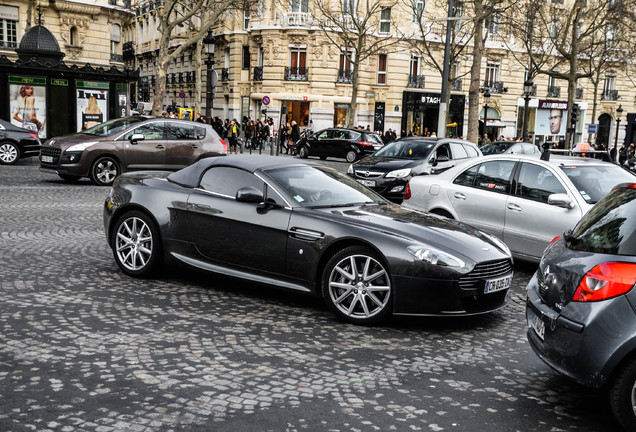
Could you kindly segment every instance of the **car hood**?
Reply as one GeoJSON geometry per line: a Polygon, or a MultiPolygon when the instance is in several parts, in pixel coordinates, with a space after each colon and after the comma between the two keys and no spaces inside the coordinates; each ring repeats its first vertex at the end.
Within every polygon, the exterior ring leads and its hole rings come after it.
{"type": "Polygon", "coordinates": [[[357,207],[343,207],[318,210],[327,213],[334,217],[342,218],[344,223],[384,232],[396,237],[400,237],[414,245],[422,244],[431,246],[477,262],[510,258],[508,251],[504,250],[493,240],[491,236],[462,223],[439,216],[409,209],[396,204],[385,205],[364,205],[357,207]]]}
{"type": "Polygon", "coordinates": [[[354,170],[358,170],[371,169],[385,172],[405,168],[411,168],[422,163],[423,159],[412,160],[414,159],[404,159],[384,157],[365,157],[353,165],[354,170]]]}
{"type": "Polygon", "coordinates": [[[79,133],[76,133],[67,135],[54,137],[49,140],[45,142],[43,146],[48,147],[53,147],[60,148],[63,150],[73,145],[82,143],[91,142],[99,142],[103,141],[108,140],[109,137],[91,135],[79,133]]]}

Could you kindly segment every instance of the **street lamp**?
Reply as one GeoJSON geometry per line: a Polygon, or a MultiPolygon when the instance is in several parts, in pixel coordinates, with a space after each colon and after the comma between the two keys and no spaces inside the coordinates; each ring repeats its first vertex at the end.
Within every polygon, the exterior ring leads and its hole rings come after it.
{"type": "Polygon", "coordinates": [[[619,131],[620,117],[623,111],[622,106],[620,104],[616,111],[617,115],[616,116],[616,124],[615,139],[613,157],[613,162],[615,162],[616,154],[618,150],[617,147],[618,135],[619,131]]]}
{"type": "Polygon", "coordinates": [[[527,140],[529,117],[529,107],[530,97],[533,91],[533,82],[529,79],[524,82],[524,113],[523,117],[522,138],[522,142],[527,140]]]}
{"type": "Polygon", "coordinates": [[[484,92],[484,102],[485,100],[484,109],[484,140],[486,139],[487,135],[487,128],[488,108],[488,104],[490,101],[491,94],[487,88],[484,92]]]}
{"type": "Polygon", "coordinates": [[[206,120],[208,124],[212,124],[213,108],[213,96],[212,98],[213,83],[214,61],[215,43],[215,39],[210,30],[202,41],[206,53],[208,57],[206,61],[207,74],[206,83],[206,120]]]}

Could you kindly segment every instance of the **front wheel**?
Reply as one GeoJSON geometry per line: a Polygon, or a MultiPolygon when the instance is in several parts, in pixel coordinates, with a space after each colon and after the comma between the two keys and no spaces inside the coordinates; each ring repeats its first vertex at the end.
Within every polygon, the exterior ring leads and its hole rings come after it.
{"type": "Polygon", "coordinates": [[[392,289],[390,276],[380,257],[366,247],[352,246],[344,249],[334,255],[328,262],[323,272],[322,279],[322,294],[329,308],[341,319],[350,323],[368,325],[377,323],[390,314],[392,299],[392,289]]]}
{"type": "Polygon", "coordinates": [[[632,360],[621,368],[612,382],[609,392],[610,405],[615,416],[624,428],[629,431],[636,431],[636,358],[632,358],[632,360]]]}
{"type": "Polygon", "coordinates": [[[11,165],[16,163],[20,156],[19,148],[14,144],[10,142],[4,142],[0,144],[0,163],[7,165],[11,165]]]}
{"type": "Polygon", "coordinates": [[[145,214],[139,211],[130,211],[122,216],[114,226],[111,242],[115,260],[123,272],[131,276],[140,277],[148,277],[154,274],[161,265],[162,258],[161,245],[158,231],[154,222],[145,214]]]}
{"type": "Polygon", "coordinates": [[[93,164],[90,171],[90,177],[93,183],[100,186],[107,186],[112,185],[115,178],[121,173],[119,163],[113,158],[109,156],[104,156],[98,158],[93,164]]]}
{"type": "Polygon", "coordinates": [[[349,150],[346,155],[346,161],[350,163],[354,163],[357,158],[357,154],[356,151],[352,150],[349,150]]]}
{"type": "Polygon", "coordinates": [[[303,145],[298,148],[298,156],[303,159],[304,159],[308,158],[309,154],[309,152],[306,146],[303,145]]]}

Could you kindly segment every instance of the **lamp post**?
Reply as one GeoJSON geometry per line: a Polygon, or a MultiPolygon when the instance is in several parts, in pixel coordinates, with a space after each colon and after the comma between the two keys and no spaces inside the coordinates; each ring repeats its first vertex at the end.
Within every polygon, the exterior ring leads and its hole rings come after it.
{"type": "Polygon", "coordinates": [[[529,112],[529,107],[530,97],[533,91],[533,82],[529,79],[524,82],[524,111],[523,118],[522,137],[522,141],[526,141],[528,139],[527,134],[528,134],[529,112]]]}
{"type": "Polygon", "coordinates": [[[210,30],[202,41],[204,46],[205,51],[208,56],[206,63],[207,72],[206,83],[206,121],[208,124],[212,124],[213,110],[213,99],[212,95],[214,82],[213,84],[214,62],[215,40],[211,30],[210,30]]]}
{"type": "Polygon", "coordinates": [[[446,33],[442,79],[441,95],[439,108],[437,133],[438,137],[443,138],[446,136],[446,122],[448,107],[447,97],[450,62],[450,45],[452,33],[452,21],[454,14],[454,9],[453,0],[448,0],[448,19],[446,22],[446,33]]]}
{"type": "MultiPolygon", "coordinates": [[[[620,104],[616,111],[617,115],[616,116],[616,124],[615,139],[613,155],[613,159],[617,158],[616,157],[616,154],[618,150],[617,147],[618,135],[619,131],[620,117],[623,111],[622,106],[620,104]]],[[[615,160],[612,161],[615,162],[615,160]]]]}
{"type": "Polygon", "coordinates": [[[488,108],[488,104],[490,101],[491,94],[487,88],[484,93],[484,102],[485,100],[484,109],[484,142],[487,137],[487,128],[488,108]]]}

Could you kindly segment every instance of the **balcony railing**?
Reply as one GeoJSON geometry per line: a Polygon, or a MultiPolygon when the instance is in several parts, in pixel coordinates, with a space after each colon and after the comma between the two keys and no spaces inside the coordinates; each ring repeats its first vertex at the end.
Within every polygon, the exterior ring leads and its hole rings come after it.
{"type": "Polygon", "coordinates": [[[254,67],[253,74],[253,80],[256,81],[262,81],[263,79],[263,67],[261,66],[256,66],[258,67],[254,67]]]}
{"type": "Polygon", "coordinates": [[[221,71],[221,80],[222,82],[226,82],[229,81],[229,68],[222,68],[221,71]]]}
{"type": "Polygon", "coordinates": [[[407,85],[407,87],[412,88],[424,88],[425,76],[423,75],[409,75],[407,85]]]}
{"type": "Polygon", "coordinates": [[[283,15],[282,23],[286,26],[311,26],[313,22],[313,17],[311,14],[303,12],[290,12],[283,15]]]}
{"type": "Polygon", "coordinates": [[[584,90],[582,88],[578,88],[576,89],[575,98],[578,99],[583,99],[584,90]]]}
{"type": "Polygon", "coordinates": [[[124,62],[123,55],[114,53],[111,53],[110,56],[110,60],[112,61],[119,62],[124,62]]]}
{"type": "Polygon", "coordinates": [[[353,79],[352,72],[351,70],[346,69],[344,70],[338,70],[338,75],[337,82],[340,83],[344,83],[351,84],[353,79]]]}
{"type": "Polygon", "coordinates": [[[500,81],[487,81],[485,82],[484,83],[484,87],[492,94],[499,94],[503,93],[507,91],[507,88],[504,88],[504,83],[500,81]]]}
{"type": "Polygon", "coordinates": [[[560,87],[553,86],[549,86],[547,92],[547,97],[560,97],[560,87]]]}
{"type": "Polygon", "coordinates": [[[308,81],[308,72],[307,68],[301,67],[285,67],[285,71],[284,80],[287,81],[308,81]]]}
{"type": "Polygon", "coordinates": [[[617,101],[618,99],[618,91],[616,90],[607,90],[603,92],[601,96],[601,100],[606,101],[617,101]]]}
{"type": "Polygon", "coordinates": [[[451,83],[451,91],[461,91],[462,89],[462,80],[459,78],[455,78],[451,83]]]}
{"type": "Polygon", "coordinates": [[[0,41],[0,49],[5,50],[13,50],[18,47],[18,46],[17,42],[8,42],[0,41]]]}

